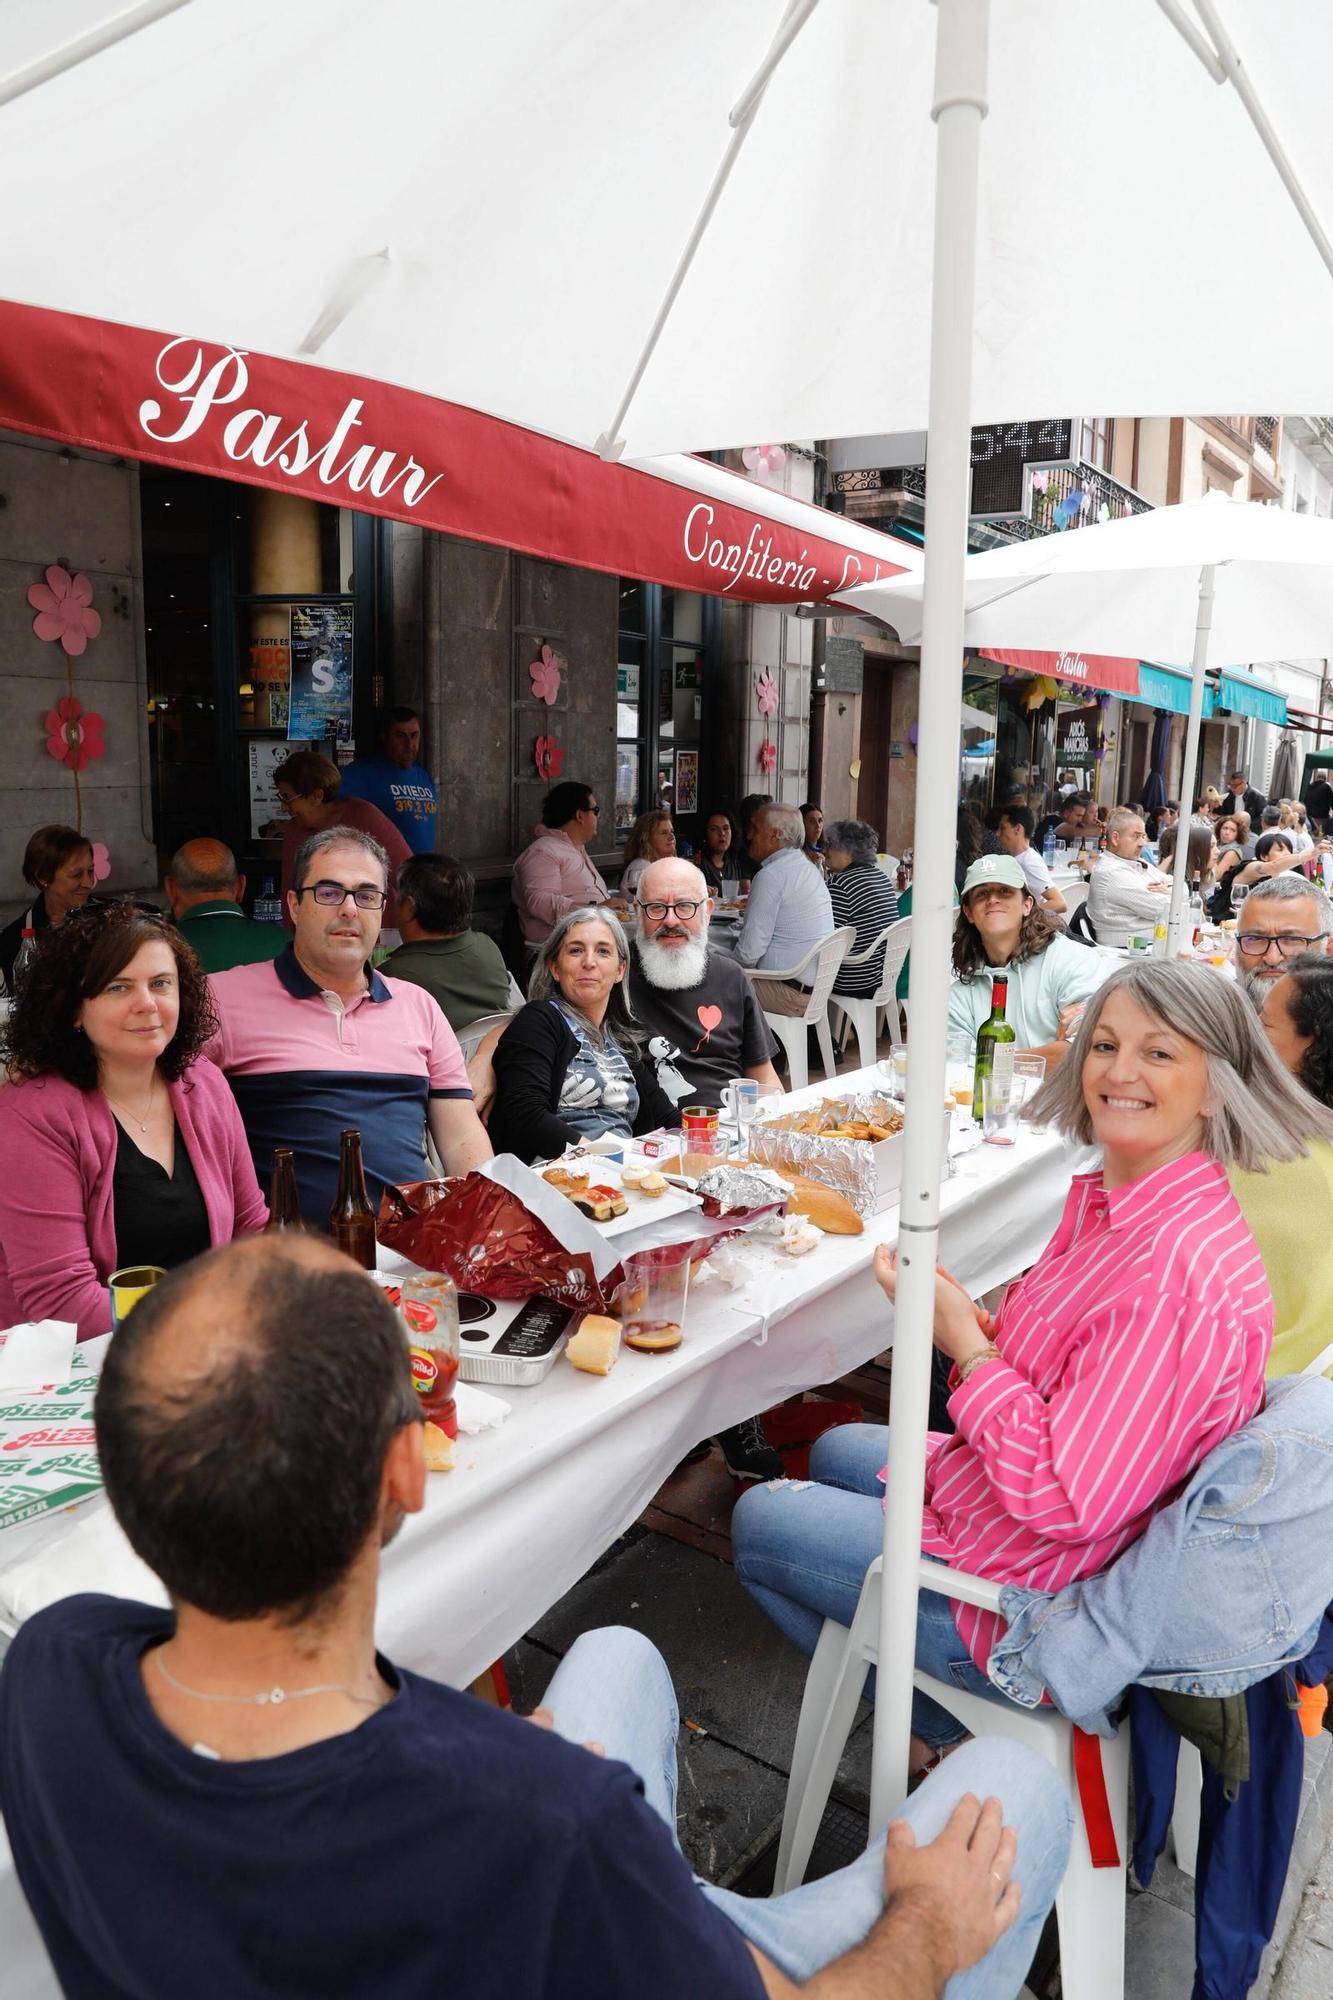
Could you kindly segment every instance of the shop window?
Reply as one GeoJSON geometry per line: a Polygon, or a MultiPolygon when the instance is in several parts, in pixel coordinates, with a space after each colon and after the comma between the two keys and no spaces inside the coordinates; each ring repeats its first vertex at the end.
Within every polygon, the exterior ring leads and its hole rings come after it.
{"type": "Polygon", "coordinates": [[[670,808],[683,838],[694,842],[700,808],[705,705],[709,662],[716,662],[716,603],[702,595],[626,580],[621,584],[617,695],[616,834],[622,837],[638,814],[656,803],[670,808]]]}

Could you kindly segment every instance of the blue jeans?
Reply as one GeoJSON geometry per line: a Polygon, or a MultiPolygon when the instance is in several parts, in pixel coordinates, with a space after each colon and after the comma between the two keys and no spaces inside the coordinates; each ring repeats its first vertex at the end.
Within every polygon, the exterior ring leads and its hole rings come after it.
{"type": "MultiPolygon", "coordinates": [[[[850,1626],[867,1570],[883,1545],[882,1472],[886,1459],[887,1431],[881,1426],[851,1423],[825,1432],[811,1448],[811,1482],[777,1481],[748,1489],[736,1504],[731,1523],[733,1559],[739,1580],[780,1628],[806,1655],[813,1654],[826,1616],[850,1626]]],[[[971,1658],[958,1633],[947,1598],[923,1591],[918,1599],[916,1665],[933,1678],[999,1701],[1004,1700],[971,1658]]],[[[945,1749],[963,1741],[968,1731],[938,1703],[919,1691],[913,1701],[913,1732],[933,1748],[945,1749]]],[[[866,1697],[873,1700],[874,1670],[867,1674],[866,1697]]]]}
{"type": "MultiPolygon", "coordinates": [[[[1000,1739],[981,1739],[964,1747],[928,1779],[897,1815],[912,1824],[919,1846],[936,1837],[963,1793],[999,1797],[1019,1840],[1015,1876],[1023,1892],[1018,1919],[981,1962],[948,1983],[947,2000],[1010,2000],[1023,1982],[1068,1859],[1072,1820],[1067,1791],[1046,1761],[1017,1744],[1000,1739]]],[[[596,1741],[640,1775],[647,1800],[676,1838],[676,1809],[678,1713],[669,1673],[653,1643],[629,1628],[610,1627],[582,1635],[567,1654],[544,1697],[560,1734],[574,1743],[596,1741]]],[[[860,1943],[883,1912],[884,1831],[880,1828],[859,1860],[818,1881],[766,1900],[750,1898],[700,1882],[699,1888],[789,1979],[804,1981],[860,1943]]]]}

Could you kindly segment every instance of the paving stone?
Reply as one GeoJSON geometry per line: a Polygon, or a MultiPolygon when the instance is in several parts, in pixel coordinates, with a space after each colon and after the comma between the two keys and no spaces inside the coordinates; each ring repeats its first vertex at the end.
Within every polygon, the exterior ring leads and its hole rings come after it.
{"type": "Polygon", "coordinates": [[[687,1546],[649,1533],[578,1585],[543,1619],[530,1637],[561,1655],[582,1631],[603,1624],[626,1624],[647,1634],[662,1651],[672,1675],[681,1714],[781,1772],[787,1771],[807,1666],[806,1658],[785,1640],[739,1585],[730,1567],[687,1546]]]}
{"type": "Polygon", "coordinates": [[[1126,1908],[1125,2000],[1181,2000],[1192,1991],[1194,1976],[1194,1918],[1159,1897],[1147,1893],[1131,1893],[1126,1908]]]}
{"type": "Polygon", "coordinates": [[[682,1731],[678,1751],[677,1831],[682,1851],[692,1867],[710,1881],[726,1882],[737,1862],[770,1835],[775,1837],[785,1799],[786,1777],[780,1772],[772,1771],[724,1742],[682,1731]]]}

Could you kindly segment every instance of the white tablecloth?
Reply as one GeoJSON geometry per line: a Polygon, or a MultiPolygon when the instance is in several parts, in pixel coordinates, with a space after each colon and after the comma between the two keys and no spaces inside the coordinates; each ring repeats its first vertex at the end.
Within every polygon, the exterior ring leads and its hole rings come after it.
{"type": "MultiPolygon", "coordinates": [[[[800,1261],[768,1250],[762,1277],[734,1293],[708,1283],[689,1300],[685,1341],[674,1353],[654,1356],[625,1351],[609,1378],[583,1375],[560,1361],[540,1386],[503,1391],[514,1410],[499,1430],[460,1441],[455,1471],[429,1480],[425,1510],[407,1522],[383,1557],[377,1636],[382,1651],[401,1664],[457,1685],[470,1681],[531,1628],[638,1516],[687,1449],[704,1437],[803,1389],[834,1379],[891,1345],[893,1315],[869,1270],[876,1245],[898,1238],[898,1208],[874,1217],[861,1237],[829,1237],[800,1261]]],[[[1054,1231],[1075,1162],[1069,1147],[1046,1134],[1026,1134],[1010,1149],[979,1147],[963,1156],[942,1194],[941,1259],[975,1296],[1029,1266],[1054,1231]]],[[[0,1542],[0,1624],[12,1630],[36,1609],[75,1591],[90,1589],[165,1602],[100,1501],[47,1524],[13,1553],[0,1542]]],[[[55,1990],[21,1900],[0,1832],[0,1937],[5,1938],[4,2000],[46,2000],[55,1990]]]]}

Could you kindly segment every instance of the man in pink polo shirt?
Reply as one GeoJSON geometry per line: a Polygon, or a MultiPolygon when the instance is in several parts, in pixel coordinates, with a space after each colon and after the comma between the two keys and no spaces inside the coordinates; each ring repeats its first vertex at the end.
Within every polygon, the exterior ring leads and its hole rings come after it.
{"type": "Polygon", "coordinates": [[[460,1047],[436,1000],[420,987],[376,973],[369,960],[380,927],[388,880],[386,855],[373,837],[337,826],[311,836],[297,853],[288,905],[295,932],[291,944],[276,960],[219,973],[210,980],[221,1026],[207,1053],[224,1070],[240,1107],[257,1173],[266,1185],[275,1145],[293,1147],[303,1220],[322,1227],[334,1198],[342,1129],[353,1125],[361,1130],[368,1192],[376,1205],[384,1184],[420,1180],[426,1172],[422,1134],[427,1123],[447,1173],[464,1173],[493,1154],[473,1104],[460,1047]]]}
{"type": "Polygon", "coordinates": [[[608,900],[608,886],[587,854],[587,846],[597,835],[600,807],[592,788],[576,781],[566,781],[553,787],[543,803],[541,828],[515,863],[512,896],[520,917],[524,940],[530,947],[544,942],[559,917],[574,908],[608,900]]]}

